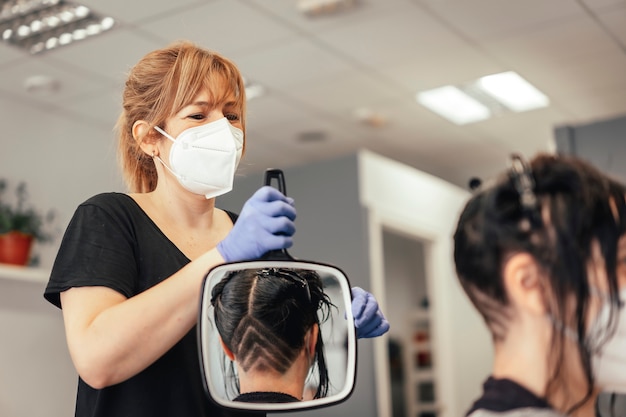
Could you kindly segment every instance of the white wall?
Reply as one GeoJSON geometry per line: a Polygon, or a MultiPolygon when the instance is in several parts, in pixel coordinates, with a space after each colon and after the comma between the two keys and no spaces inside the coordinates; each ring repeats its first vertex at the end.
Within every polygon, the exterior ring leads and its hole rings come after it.
{"type": "Polygon", "coordinates": [[[0,350],[0,417],[66,417],[74,414],[74,408],[77,377],[68,354],[65,342],[62,318],[57,309],[45,301],[42,296],[47,276],[46,271],[30,271],[28,276],[21,271],[10,267],[0,266],[0,331],[2,335],[0,350]]]}

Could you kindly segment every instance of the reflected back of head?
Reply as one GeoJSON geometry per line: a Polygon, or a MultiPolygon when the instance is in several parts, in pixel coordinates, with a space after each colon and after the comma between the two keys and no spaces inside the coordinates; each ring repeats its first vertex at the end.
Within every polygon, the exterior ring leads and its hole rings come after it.
{"type": "MultiPolygon", "coordinates": [[[[239,365],[246,371],[252,369],[259,371],[269,370],[284,374],[304,347],[305,335],[315,325],[329,318],[330,301],[324,292],[321,279],[315,271],[272,268],[260,270],[250,269],[230,272],[213,288],[211,301],[214,307],[216,325],[223,342],[234,355],[239,365]]],[[[328,388],[328,378],[323,350],[323,342],[320,331],[315,349],[315,360],[317,364],[320,384],[317,390],[316,398],[325,396],[328,388]]]]}

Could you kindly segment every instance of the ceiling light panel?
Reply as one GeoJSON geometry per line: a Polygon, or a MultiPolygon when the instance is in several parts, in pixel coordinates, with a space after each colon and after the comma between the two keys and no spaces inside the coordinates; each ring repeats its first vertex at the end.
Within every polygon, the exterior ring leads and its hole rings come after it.
{"type": "Polygon", "coordinates": [[[110,30],[115,24],[114,18],[99,15],[86,6],[62,0],[14,0],[4,1],[0,0],[0,35],[5,43],[21,48],[32,54],[40,53],[92,37],[110,30]]]}
{"type": "Polygon", "coordinates": [[[265,87],[260,84],[250,80],[244,76],[243,78],[246,97],[246,100],[249,101],[260,97],[265,95],[265,87]]]}
{"type": "Polygon", "coordinates": [[[359,2],[358,0],[298,0],[297,6],[301,13],[305,14],[306,16],[313,17],[338,14],[356,8],[359,2]]]}
{"type": "Polygon", "coordinates": [[[450,85],[418,93],[416,97],[418,102],[436,113],[459,125],[477,122],[509,112],[521,112],[549,106],[549,98],[525,80],[515,72],[510,71],[502,73],[485,76],[465,84],[457,86],[450,85]]]}
{"type": "Polygon", "coordinates": [[[521,112],[539,108],[547,107],[549,103],[548,97],[516,73],[512,71],[486,76],[479,79],[477,84],[483,91],[492,96],[511,110],[517,112],[521,112]]]}
{"type": "Polygon", "coordinates": [[[456,124],[462,125],[488,119],[491,115],[489,108],[475,99],[454,86],[445,86],[442,87],[418,93],[416,98],[419,103],[456,124]]]}

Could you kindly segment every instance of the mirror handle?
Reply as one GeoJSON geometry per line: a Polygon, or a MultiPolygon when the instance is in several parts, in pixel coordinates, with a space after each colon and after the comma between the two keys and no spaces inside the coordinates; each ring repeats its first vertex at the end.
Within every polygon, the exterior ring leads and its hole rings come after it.
{"type": "Polygon", "coordinates": [[[265,173],[265,185],[270,186],[272,185],[272,180],[275,179],[278,183],[277,188],[283,195],[287,195],[285,182],[284,175],[282,170],[278,169],[268,168],[265,173]]]}
{"type": "MultiPolygon", "coordinates": [[[[270,168],[265,171],[264,185],[268,186],[272,186],[272,182],[274,179],[277,183],[276,187],[283,195],[287,196],[285,181],[283,171],[279,169],[270,168]]],[[[291,261],[295,259],[288,253],[286,249],[282,249],[280,250],[273,250],[269,251],[262,256],[259,260],[284,260],[291,261]]]]}

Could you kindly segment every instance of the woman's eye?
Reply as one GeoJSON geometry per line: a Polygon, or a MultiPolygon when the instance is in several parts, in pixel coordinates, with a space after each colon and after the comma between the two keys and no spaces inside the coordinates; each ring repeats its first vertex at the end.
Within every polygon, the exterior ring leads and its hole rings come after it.
{"type": "Polygon", "coordinates": [[[229,113],[224,116],[230,121],[234,121],[239,120],[239,115],[234,113],[229,113]]]}
{"type": "Polygon", "coordinates": [[[197,120],[201,120],[205,118],[204,114],[193,114],[187,117],[197,120]]]}

